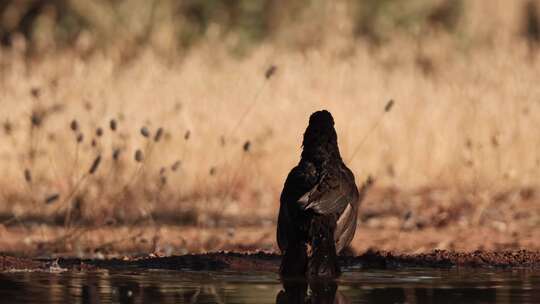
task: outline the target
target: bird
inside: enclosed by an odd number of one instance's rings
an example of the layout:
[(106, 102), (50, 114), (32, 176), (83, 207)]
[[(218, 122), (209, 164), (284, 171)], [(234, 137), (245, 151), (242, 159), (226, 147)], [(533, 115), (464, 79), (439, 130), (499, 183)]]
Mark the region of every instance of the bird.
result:
[(303, 136), (302, 149), (300, 161), (289, 173), (286, 179), (281, 193), (277, 229), (277, 242), (282, 255), (280, 274), (285, 277), (301, 276), (316, 277), (337, 277), (340, 273), (337, 256), (345, 248), (349, 245), (353, 238), (356, 230), (359, 204), (372, 179), (367, 180), (360, 192), (356, 186), (354, 174), (344, 163), (339, 150), (336, 131), (334, 127), (334, 120), (330, 112), (326, 110), (320, 110), (311, 114), (308, 125)]

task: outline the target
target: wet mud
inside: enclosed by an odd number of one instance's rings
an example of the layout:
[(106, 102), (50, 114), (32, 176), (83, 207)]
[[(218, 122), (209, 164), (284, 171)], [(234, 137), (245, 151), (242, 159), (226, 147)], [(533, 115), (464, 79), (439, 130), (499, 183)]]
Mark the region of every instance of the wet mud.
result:
[[(276, 254), (260, 252), (252, 253), (238, 253), (219, 252), (203, 254), (193, 254), (165, 257), (152, 256), (132, 258), (128, 257), (111, 259), (80, 259), (76, 258), (38, 259), (9, 256), (0, 256), (0, 271), (45, 270), (55, 271), (72, 270), (125, 269), (157, 269), (180, 270), (209, 271), (229, 270), (240, 271), (278, 271), (281, 256)], [(493, 252), (489, 251), (457, 252), (442, 250), (436, 250), (429, 253), (413, 254), (402, 254), (390, 252), (374, 251), (368, 251), (358, 256), (340, 256), (340, 263), (344, 268), (387, 269), (411, 267), (442, 268), (460, 267), (471, 268), (529, 268), (540, 269), (540, 252), (534, 252), (525, 250)]]

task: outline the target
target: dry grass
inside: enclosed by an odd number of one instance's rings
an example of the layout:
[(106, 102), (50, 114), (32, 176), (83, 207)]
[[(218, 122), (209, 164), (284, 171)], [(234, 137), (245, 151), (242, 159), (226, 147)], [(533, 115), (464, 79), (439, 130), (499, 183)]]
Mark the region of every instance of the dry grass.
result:
[[(208, 226), (254, 224), (261, 220), (274, 220), (282, 183), (289, 169), (298, 161), (302, 134), (310, 113), (325, 107), (335, 116), (341, 152), (360, 182), (370, 175), (375, 176), (377, 189), (396, 189), (405, 193), (425, 188), (452, 189), (452, 200), (434, 201), (446, 212), (447, 204), (468, 200), (465, 227), (482, 226), (486, 209), (495, 208), (497, 194), (522, 189), (538, 189), (540, 158), (538, 153), (540, 113), (539, 61), (533, 58), (528, 44), (519, 34), (521, 3), (498, 0), (487, 6), (481, 1), (468, 1), (463, 29), (457, 37), (437, 32), (424, 32), (422, 40), (411, 36), (396, 36), (387, 44), (375, 50), (364, 43), (351, 40), (352, 24), (329, 24), (319, 46), (295, 51), (283, 46), (287, 39), (261, 45), (242, 61), (232, 58), (218, 40), (210, 36), (181, 60), (165, 60), (152, 51), (143, 51), (139, 57), (127, 64), (120, 63), (106, 52), (82, 58), (75, 50), (26, 60), (17, 50), (1, 50), (0, 106), (3, 129), (0, 139), (1, 171), (0, 209), (4, 223), (27, 225), (32, 219), (65, 225), (66, 232), (73, 233), (78, 225), (133, 224), (170, 222)], [(403, 213), (416, 212), (419, 205), (410, 200), (403, 202)], [(271, 65), (277, 65), (276, 73), (267, 79), (264, 74)], [(392, 110), (385, 113), (385, 106), (390, 99), (396, 100)], [(345, 14), (338, 5), (333, 13)]]

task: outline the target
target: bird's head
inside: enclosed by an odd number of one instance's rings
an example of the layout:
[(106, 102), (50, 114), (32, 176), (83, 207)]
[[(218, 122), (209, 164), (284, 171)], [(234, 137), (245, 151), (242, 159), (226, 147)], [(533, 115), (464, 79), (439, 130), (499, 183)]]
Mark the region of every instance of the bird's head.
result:
[(327, 158), (329, 154), (339, 157), (339, 152), (337, 144), (337, 135), (334, 126), (334, 120), (330, 112), (326, 110), (322, 110), (313, 113), (310, 117), (308, 126), (304, 134), (303, 143), (303, 148), (302, 157), (316, 160), (323, 158)]

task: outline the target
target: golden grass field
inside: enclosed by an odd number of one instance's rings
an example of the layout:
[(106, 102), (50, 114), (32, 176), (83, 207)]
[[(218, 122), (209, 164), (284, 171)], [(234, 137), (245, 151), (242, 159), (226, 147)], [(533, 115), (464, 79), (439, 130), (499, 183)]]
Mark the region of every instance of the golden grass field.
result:
[[(411, 35), (395, 35), (387, 44), (374, 48), (361, 40), (351, 39), (351, 24), (332, 18), (346, 12), (337, 4), (325, 17), (328, 27), (307, 26), (295, 28), (287, 36), (255, 46), (247, 56), (239, 59), (228, 54), (227, 42), (211, 35), (187, 53), (167, 56), (146, 48), (127, 62), (115, 48), (83, 55), (75, 48), (28, 58), (21, 55), (24, 42), (12, 49), (0, 49), (0, 117), (3, 127), (0, 139), (0, 221), (0, 252), (87, 254), (96, 249), (123, 252), (165, 250), (171, 253), (226, 249), (274, 250), (274, 228), (282, 183), (299, 158), (302, 134), (312, 111), (326, 108), (334, 114), (342, 156), (355, 174), (358, 185), (371, 174), (377, 182), (360, 210), (361, 224), (352, 247), (361, 251), (369, 248), (408, 251), (428, 251), (437, 247), (463, 250), (513, 248), (539, 249), (540, 201), (538, 196), (540, 171), (540, 61), (535, 58), (536, 51), (520, 34), (522, 1), (497, 0), (487, 5), (482, 1), (468, 1), (461, 31), (456, 35), (430, 30)], [(264, 76), (270, 66), (278, 67), (271, 77)], [(395, 101), (391, 111), (384, 112), (389, 99)], [(298, 41), (298, 48), (290, 48), (291, 40)], [(155, 137), (159, 128), (164, 130), (158, 141)]]

